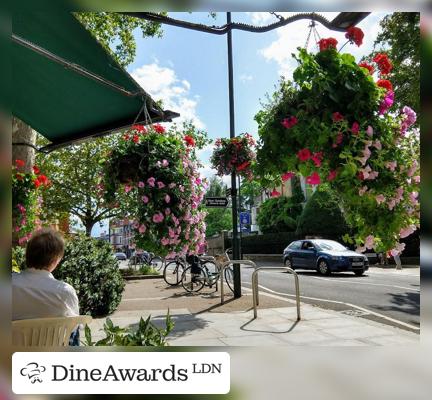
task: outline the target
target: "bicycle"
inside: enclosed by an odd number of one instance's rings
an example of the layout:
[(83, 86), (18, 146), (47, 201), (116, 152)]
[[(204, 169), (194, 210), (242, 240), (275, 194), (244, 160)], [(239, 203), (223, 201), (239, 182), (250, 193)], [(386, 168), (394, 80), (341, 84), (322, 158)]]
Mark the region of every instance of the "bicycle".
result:
[[(182, 275), (181, 280), (182, 287), (188, 292), (199, 292), (205, 286), (211, 288), (215, 285), (217, 290), (217, 286), (220, 275), (220, 269), (216, 263), (210, 259), (204, 256), (199, 258), (199, 265), (195, 266), (190, 266), (185, 269)], [(233, 291), (233, 287), (232, 282), (227, 281), (227, 273), (225, 273), (225, 279), (231, 291)]]
[(164, 264), (164, 260), (162, 257), (158, 256), (153, 253), (143, 252), (145, 253), (141, 253), (135, 254), (129, 259), (128, 268), (139, 268), (144, 265), (148, 265), (159, 271), (163, 268)]
[(164, 268), (163, 275), (164, 280), (168, 285), (172, 286), (176, 286), (181, 282), (181, 278), (184, 271), (187, 267), (186, 260), (178, 256), (174, 259), (167, 262)]

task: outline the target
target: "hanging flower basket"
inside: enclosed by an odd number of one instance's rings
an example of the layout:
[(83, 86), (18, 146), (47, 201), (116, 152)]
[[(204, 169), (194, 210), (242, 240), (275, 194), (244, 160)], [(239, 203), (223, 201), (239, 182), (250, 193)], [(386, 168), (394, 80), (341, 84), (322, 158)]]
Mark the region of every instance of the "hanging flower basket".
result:
[(211, 157), (212, 167), (217, 170), (218, 176), (229, 175), (233, 172), (236, 172), (237, 174), (247, 178), (252, 178), (252, 171), (251, 169), (255, 159), (255, 154), (253, 149), (255, 146), (255, 142), (252, 136), (246, 133), (244, 135), (233, 138), (225, 138), (217, 139), (215, 143), (215, 148)]
[[(355, 243), (359, 250), (372, 249), (379, 251), (391, 250), (393, 256), (399, 254), (405, 246), (398, 241), (417, 229), (419, 222), (419, 144), (418, 133), (413, 127), (417, 116), (409, 107), (391, 112), (394, 96), (393, 87), (387, 76), (393, 67), (386, 54), (379, 54), (373, 59), (374, 65), (366, 63), (357, 64), (352, 55), (339, 53), (336, 49), (337, 40), (330, 38), (320, 40), (320, 51), (313, 55), (301, 48), (296, 59), (299, 65), (293, 74), (293, 82), (281, 81), (280, 89), (273, 97), (273, 101), (256, 116), (262, 145), (257, 152), (257, 174), (265, 181), (281, 182), (294, 174), (302, 174), (310, 185), (328, 184), (336, 191), (348, 220), (356, 232), (354, 237), (344, 237), (350, 243)], [(347, 34), (348, 40), (360, 45), (363, 37), (359, 32), (350, 30)], [(376, 69), (378, 77), (374, 78), (373, 74)]]
[(39, 221), (37, 217), (37, 207), (41, 201), (39, 194), (41, 190), (50, 185), (49, 179), (40, 171), (39, 167), (35, 166), (32, 168), (32, 172), (26, 174), (23, 170), (25, 164), (23, 160), (17, 159), (12, 167), (12, 221), (14, 241), (20, 245), (26, 243), (31, 236)]
[(199, 248), (205, 241), (205, 226), (204, 221), (205, 213), (198, 210), (204, 194), (204, 183), (199, 176), (197, 162), (194, 157), (194, 149), (195, 141), (191, 134), (185, 135), (174, 130), (167, 133), (159, 124), (147, 129), (139, 125), (131, 128), (120, 140), (116, 148), (109, 154), (109, 158), (104, 161), (105, 169), (103, 186), (106, 200), (122, 209), (124, 217), (132, 222), (134, 233), (134, 244), (141, 249), (154, 252), (162, 256), (198, 252)]

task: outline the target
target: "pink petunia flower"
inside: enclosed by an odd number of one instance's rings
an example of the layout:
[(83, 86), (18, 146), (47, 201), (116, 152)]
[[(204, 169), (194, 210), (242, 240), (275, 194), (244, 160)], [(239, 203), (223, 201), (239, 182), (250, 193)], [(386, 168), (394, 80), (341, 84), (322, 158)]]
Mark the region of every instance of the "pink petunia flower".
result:
[(149, 202), (149, 198), (145, 195), (143, 195), (142, 198), (143, 203), (147, 204)]
[(400, 238), (405, 238), (409, 236), (417, 229), (415, 225), (409, 225), (408, 227), (402, 228), (401, 227), (400, 234)]
[(145, 186), (144, 182), (140, 181), (138, 183), (138, 187), (140, 188), (144, 188)]
[(169, 163), (166, 159), (163, 159), (161, 164), (163, 168), (164, 167), (168, 167)]
[(146, 232), (146, 226), (142, 224), (143, 225), (140, 225), (138, 230), (140, 231), (138, 232), (142, 234)]
[(153, 177), (151, 177), (147, 179), (147, 183), (148, 183), (150, 187), (154, 187), (155, 185), (155, 181), (157, 180)]
[(276, 189), (272, 189), (274, 190), (270, 193), (271, 197), (279, 197), (281, 195), (280, 191), (279, 193)]
[(418, 184), (419, 182), (420, 184), (420, 176), (418, 175), (413, 177), (414, 182)]
[(165, 184), (163, 182), (159, 181), (157, 183), (158, 188), (161, 189), (165, 187)]
[(386, 200), (385, 196), (382, 194), (378, 195), (375, 198), (378, 204), (378, 205), (385, 202)]
[(373, 135), (373, 131), (374, 133), (372, 126), (369, 125), (366, 131), (367, 135), (370, 137), (374, 136)]
[(125, 193), (129, 193), (132, 189), (132, 186), (128, 185), (125, 185), (124, 189), (125, 191)]
[(171, 199), (169, 195), (167, 194), (166, 194), (164, 199), (166, 203), (170, 203)]

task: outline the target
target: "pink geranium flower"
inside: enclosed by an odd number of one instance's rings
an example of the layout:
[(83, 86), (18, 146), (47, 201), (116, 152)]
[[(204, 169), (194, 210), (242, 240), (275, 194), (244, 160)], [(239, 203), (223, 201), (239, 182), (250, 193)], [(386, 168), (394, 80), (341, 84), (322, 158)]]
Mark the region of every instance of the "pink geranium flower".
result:
[(338, 122), (343, 120), (344, 118), (344, 116), (339, 112), (335, 112), (332, 114), (332, 118), (333, 122)]
[(165, 184), (163, 182), (159, 181), (157, 183), (158, 188), (161, 189), (165, 187)]
[(312, 153), (314, 154), (310, 157), (311, 159), (314, 163), (316, 167), (320, 167), (322, 162), (323, 154), (322, 152), (315, 152), (317, 153)]
[(165, 202), (167, 203), (170, 203), (171, 199), (169, 195), (167, 194), (166, 193), (164, 200), (165, 198)]
[(397, 162), (395, 161), (389, 161), (387, 162), (386, 162), (385, 166), (391, 171), (395, 171), (395, 170), (397, 166)]
[(150, 187), (154, 187), (155, 185), (155, 181), (157, 180), (153, 177), (149, 177), (151, 178), (148, 178), (147, 183), (148, 183)]
[(163, 221), (164, 219), (164, 218), (163, 214), (159, 212), (159, 213), (154, 214), (152, 219), (154, 223), (159, 223)]
[(138, 230), (140, 231), (138, 232), (142, 234), (146, 232), (146, 226), (142, 224), (143, 225), (140, 225)]
[(138, 187), (140, 188), (144, 188), (145, 186), (144, 182), (140, 181), (138, 183)]
[(294, 116), (290, 116), (290, 117), (283, 119), (281, 123), (285, 128), (289, 129), (296, 125), (298, 123), (298, 119)]
[(162, 162), (162, 167), (168, 167), (169, 163), (166, 159), (163, 159)]
[(410, 226), (401, 229), (400, 232), (400, 238), (405, 238), (412, 234), (416, 229), (417, 229), (415, 225), (408, 225)]
[(132, 186), (128, 185), (125, 185), (124, 189), (125, 191), (125, 193), (129, 193), (132, 189)]
[(374, 136), (373, 135), (373, 131), (374, 133), (372, 126), (369, 125), (366, 131), (367, 135), (370, 137)]
[(145, 195), (141, 197), (143, 198), (142, 199), (143, 203), (147, 204), (149, 202), (149, 198)]

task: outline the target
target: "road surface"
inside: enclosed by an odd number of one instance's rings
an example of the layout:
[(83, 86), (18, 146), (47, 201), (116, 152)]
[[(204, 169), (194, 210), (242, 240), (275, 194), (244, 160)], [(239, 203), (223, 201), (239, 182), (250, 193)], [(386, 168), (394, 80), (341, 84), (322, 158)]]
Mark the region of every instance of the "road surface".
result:
[[(408, 268), (401, 271), (371, 267), (363, 276), (358, 277), (351, 273), (336, 273), (329, 276), (322, 276), (314, 271), (298, 270), (300, 286), (301, 301), (307, 303), (357, 316), (363, 318), (368, 318), (419, 333), (420, 321), (420, 279), (419, 268)], [(273, 271), (261, 271), (259, 275), (260, 290), (294, 299), (295, 297), (294, 282), (291, 276), (285, 272)], [(242, 266), (242, 287), (251, 288), (251, 276), (253, 271), (252, 267)], [(257, 262), (258, 266), (283, 266), (276, 262)]]

